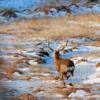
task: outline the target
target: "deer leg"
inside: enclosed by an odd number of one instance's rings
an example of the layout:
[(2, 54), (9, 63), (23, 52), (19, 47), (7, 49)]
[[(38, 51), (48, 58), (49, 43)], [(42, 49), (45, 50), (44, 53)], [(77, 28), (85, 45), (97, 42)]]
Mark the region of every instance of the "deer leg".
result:
[(66, 74), (64, 72), (63, 77), (64, 78), (66, 78)]
[(65, 88), (65, 86), (64, 78), (66, 78), (66, 73), (62, 73), (62, 78), (63, 76), (62, 81), (62, 82)]
[(70, 77), (73, 77), (73, 72), (72, 70)]
[(65, 86), (65, 83), (63, 78), (64, 76), (63, 72), (60, 76), (60, 77), (57, 81), (57, 82), (61, 80), (62, 80), (63, 85)]
[(66, 74), (68, 73), (64, 73), (63, 78), (67, 78), (67, 79), (71, 76)]
[(60, 74), (60, 77), (57, 81), (57, 82), (63, 79), (63, 74)]

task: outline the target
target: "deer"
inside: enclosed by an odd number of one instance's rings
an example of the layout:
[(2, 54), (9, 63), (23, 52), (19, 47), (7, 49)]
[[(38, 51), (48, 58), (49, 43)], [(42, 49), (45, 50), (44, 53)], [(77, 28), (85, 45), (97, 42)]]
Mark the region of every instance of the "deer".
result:
[(71, 73), (70, 76), (67, 77), (67, 80), (69, 77), (73, 77), (73, 75), (75, 67), (74, 62), (72, 60), (65, 58), (60, 58), (59, 54), (60, 56), (59, 52), (63, 50), (67, 45), (68, 43), (68, 39), (65, 45), (60, 49), (56, 50), (52, 49), (49, 45), (49, 41), (48, 39), (48, 43), (47, 47), (52, 51), (53, 51), (53, 56), (52, 54), (53, 57), (55, 66), (58, 73), (59, 73), (60, 77), (57, 81), (57, 82), (61, 80), (62, 80), (63, 84), (65, 85), (64, 79), (67, 74), (70, 73)]

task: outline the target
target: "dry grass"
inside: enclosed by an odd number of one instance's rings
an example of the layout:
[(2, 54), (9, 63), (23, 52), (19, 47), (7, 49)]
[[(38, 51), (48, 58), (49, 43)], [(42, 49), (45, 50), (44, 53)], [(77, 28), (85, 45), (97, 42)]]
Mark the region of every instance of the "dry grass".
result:
[(20, 95), (16, 96), (10, 100), (38, 100), (35, 96), (29, 93), (21, 93), (23, 94), (18, 94)]
[(64, 96), (63, 99), (68, 98), (68, 100), (72, 99), (67, 97), (69, 96), (69, 95), (74, 92), (74, 93), (78, 90), (83, 90), (87, 92), (88, 93), (92, 92), (91, 91), (90, 88), (86, 87), (81, 88), (77, 88), (72, 86), (71, 88), (66, 88), (59, 86), (61, 87), (56, 87), (51, 89), (53, 92), (53, 94), (57, 94), (55, 93), (60, 94)]
[(12, 67), (6, 66), (8, 67), (3, 67), (4, 71), (11, 77), (14, 77), (11, 75), (15, 72), (19, 72), (17, 73), (22, 74), (22, 71), (19, 70), (13, 67)]
[(96, 68), (100, 67), (100, 63), (99, 61), (96, 65)]
[(3, 13), (2, 16), (7, 18), (8, 19), (12, 17), (17, 18), (17, 16), (15, 12), (21, 12), (13, 9), (9, 9), (5, 8), (1, 10), (0, 9), (0, 13)]
[(58, 80), (59, 78), (59, 76), (50, 75), (48, 76), (43, 78), (42, 81), (44, 80), (45, 81), (49, 81)]
[[(53, 16), (53, 11), (49, 10), (52, 8), (54, 8), (58, 11), (57, 12), (61, 11), (65, 11), (69, 13), (71, 13), (71, 8), (70, 10), (68, 5), (68, 7), (64, 6), (57, 6), (53, 5), (55, 6), (51, 5), (47, 5), (49, 6), (43, 5), (45, 6), (37, 8), (33, 11), (38, 12), (38, 11), (41, 12), (45, 12), (45, 14), (49, 14), (49, 12), (52, 13)], [(77, 7), (79, 7), (75, 4), (71, 4), (74, 5)]]
[(30, 70), (34, 72), (36, 68), (40, 73), (42, 70), (43, 66), (39, 65), (34, 66), (36, 65), (32, 66), (30, 66)]
[[(100, 40), (96, 40), (98, 41), (95, 43), (90, 43), (87, 45), (93, 46), (100, 47)], [(100, 38), (100, 36), (97, 37)]]
[[(21, 32), (17, 32), (18, 35), (18, 33), (25, 34), (27, 38), (38, 37), (50, 38), (59, 37), (74, 37), (72, 38), (81, 37), (87, 37), (91, 38), (95, 36), (95, 30), (100, 30), (100, 27), (95, 26), (91, 26), (94, 25), (94, 22), (98, 24), (100, 24), (100, 19), (99, 21), (100, 15), (100, 14), (87, 14), (85, 15), (79, 15), (75, 16), (69, 15), (65, 17), (49, 18), (50, 17), (46, 18), (35, 18), (27, 20), (21, 21), (16, 21), (9, 24), (14, 26), (13, 27), (5, 26), (6, 27), (1, 27), (0, 29), (0, 33), (14, 34), (15, 33), (10, 31), (19, 30), (33, 30), (33, 32), (31, 31)], [(69, 20), (70, 22), (70, 23), (68, 22)], [(83, 30), (85, 31), (82, 31)]]
[(84, 59), (80, 59), (82, 60), (79, 60), (75, 63), (77, 64), (82, 62), (86, 62), (88, 60)]
[(79, 57), (79, 55), (81, 55), (81, 57), (83, 57), (85, 61), (89, 58), (92, 58), (89, 60), (99, 59), (100, 57), (100, 52), (98, 51), (94, 51), (92, 52), (83, 54), (78, 54), (72, 57), (69, 58), (71, 59)]
[(23, 74), (24, 73), (17, 68), (20, 67), (24, 67), (22, 66), (18, 66), (16, 65), (20, 63), (16, 63), (20, 60), (18, 59), (16, 60), (15, 58), (15, 60), (10, 58), (8, 59), (4, 59), (0, 58), (0, 80), (4, 78), (5, 78), (5, 80), (13, 79), (13, 73), (18, 72), (19, 74)]
[[(2, 58), (0, 58), (0, 65), (3, 65), (5, 64), (5, 60)], [(0, 67), (1, 69), (1, 66)]]

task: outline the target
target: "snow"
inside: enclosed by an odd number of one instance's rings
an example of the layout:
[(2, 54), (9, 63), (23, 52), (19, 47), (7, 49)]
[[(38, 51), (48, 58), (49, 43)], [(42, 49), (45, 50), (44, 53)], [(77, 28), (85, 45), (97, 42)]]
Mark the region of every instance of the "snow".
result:
[[(1, 48), (0, 54), (11, 53), (20, 53), (20, 50), (2, 50)], [(12, 55), (11, 57), (13, 57)]]
[(47, 73), (45, 74), (41, 74), (44, 76), (49, 76), (51, 74)]
[(93, 78), (95, 79), (90, 79), (86, 81), (82, 82), (84, 83), (91, 84), (97, 83), (100, 83), (100, 78)]
[(83, 97), (88, 94), (88, 93), (83, 90), (78, 90), (74, 93), (72, 93), (67, 97), (72, 97), (70, 98), (77, 97), (81, 97), (79, 98)]
[[(100, 83), (100, 77), (98, 77), (100, 75), (100, 68), (98, 68), (96, 69), (96, 73), (88, 77), (89, 79), (82, 82), (86, 84), (94, 84), (94, 83)], [(98, 77), (98, 78), (97, 77)]]
[(31, 70), (28, 68), (17, 68), (20, 70), (24, 72), (26, 72), (27, 70), (27, 72)]
[(47, 0), (16, 0), (18, 1), (12, 0), (0, 0), (0, 6), (1, 8), (5, 8), (18, 9), (19, 10), (20, 8), (20, 10), (28, 8), (31, 6), (36, 6), (34, 5), (39, 4), (45, 2)]
[(52, 17), (63, 16), (65, 16), (67, 14), (66, 11), (62, 11), (56, 12), (58, 11), (54, 8), (51, 8), (50, 11), (54, 12), (52, 13), (48, 12), (50, 13), (46, 16)]
[(0, 38), (14, 38), (14, 36), (6, 34), (0, 34)]
[(96, 94), (100, 93), (100, 90), (95, 90), (92, 92)]
[(55, 94), (54, 97), (60, 98), (65, 96), (58, 94)]
[(33, 29), (27, 30), (28, 29), (24, 30), (16, 30), (10, 31), (7, 33), (12, 33), (10, 32), (15, 33), (27, 32), (36, 32), (36, 30), (31, 30)]
[[(12, 0), (1, 0), (0, 3), (0, 9), (5, 9), (5, 8), (9, 9), (18, 10), (18, 13), (17, 11), (15, 12), (19, 19), (20, 18), (25, 18), (40, 17), (54, 17), (63, 16), (67, 16), (65, 15), (70, 13), (67, 11), (56, 11), (58, 10), (54, 8), (50, 8), (48, 12), (48, 14), (47, 14), (43, 11), (39, 12), (38, 10), (37, 12), (33, 10), (40, 8), (38, 7), (43, 7), (44, 5), (48, 6), (52, 5), (50, 6), (54, 5), (52, 6), (58, 6), (60, 7), (62, 3), (62, 6), (67, 6), (71, 5), (72, 2), (71, 1), (59, 0), (59, 2), (56, 2), (52, 0), (53, 1), (49, 0), (16, 0), (18, 1)], [(83, 1), (79, 2), (81, 3), (77, 3), (75, 4), (79, 6), (77, 7), (74, 5), (73, 5), (67, 8), (71, 9), (71, 14), (75, 15), (80, 14), (93, 13), (91, 12), (98, 13), (100, 12), (100, 5), (99, 3), (93, 4), (95, 5), (89, 4), (92, 5), (92, 8), (89, 7), (85, 5), (86, 3), (86, 1), (81, 2)], [(0, 15), (0, 21), (8, 22), (9, 20), (8, 21), (5, 17), (1, 17), (2, 12)], [(11, 17), (10, 20), (11, 21), (15, 20), (15, 18)], [(30, 11), (31, 13), (28, 12)]]
[(97, 99), (95, 100), (99, 100), (100, 99), (100, 95), (95, 95), (91, 96), (87, 96), (86, 98), (92, 98), (96, 97)]
[(37, 57), (39, 56), (35, 54), (37, 53), (32, 52), (34, 53), (25, 53), (21, 54), (24, 56), (31, 57)]
[(30, 60), (29, 63), (31, 65), (37, 65), (39, 63), (35, 62), (35, 60)]
[(82, 43), (86, 42), (87, 43), (91, 42), (91, 40), (87, 38), (78, 38), (76, 39), (70, 39), (70, 41), (73, 41), (75, 43)]
[[(20, 43), (15, 42), (11, 44), (10, 44), (11, 42), (6, 45), (5, 46), (6, 42), (0, 42), (2, 45), (3, 43), (2, 47), (6, 47), (7, 46), (8, 48), (16, 44), (24, 45), (25, 47), (29, 47), (24, 50), (23, 49), (19, 50), (6, 50), (0, 49), (2, 50), (0, 53), (4, 59), (15, 58), (13, 55), (8, 56), (8, 55), (5, 54), (6, 53), (10, 52), (15, 53), (20, 53), (22, 54), (21, 57), (29, 57), (28, 61), (28, 63), (31, 65), (27, 65), (25, 62), (27, 60), (23, 60), (23, 64), (22, 62), (20, 65), (22, 64), (25, 66), (22, 68), (17, 68), (20, 70), (25, 73), (21, 74), (17, 73), (19, 72), (12, 73), (15, 79), (14, 81), (10, 80), (8, 80), (5, 78), (1, 80), (5, 85), (11, 88), (13, 88), (17, 89), (21, 93), (25, 93), (27, 92), (32, 93), (32, 91), (27, 89), (29, 87), (34, 87), (33, 90), (37, 88), (37, 87), (42, 85), (43, 86), (41, 87), (46, 86), (43, 88), (48, 89), (45, 87), (50, 85), (52, 88), (54, 85), (55, 84), (60, 86), (61, 81), (57, 82), (54, 80), (50, 80), (45, 81), (40, 78), (41, 77), (49, 77), (49, 75), (53, 75), (54, 76), (59, 75), (59, 74), (56, 70), (53, 59), (52, 55), (52, 51), (48, 51), (50, 57), (42, 57), (41, 58), (45, 59), (47, 63), (44, 65), (43, 63), (42, 66), (41, 71), (39, 72), (37, 61), (36, 63), (34, 59), (29, 60), (31, 57), (40, 57), (40, 56), (37, 55), (37, 52), (41, 49), (39, 48), (38, 48), (33, 51), (33, 49), (32, 47), (38, 44), (40, 45), (37, 47), (42, 47), (48, 44), (44, 41), (47, 39), (43, 38), (36, 38), (32, 37), (31, 39), (37, 42), (27, 42), (29, 40), (26, 40), (26, 42), (19, 42)], [(67, 58), (72, 57), (75, 55), (76, 55), (76, 57), (72, 58), (76, 65), (75, 66), (74, 77), (72, 77), (67, 80), (64, 81), (67, 83), (86, 84), (90, 84), (99, 83), (100, 85), (100, 68), (95, 68), (96, 65), (99, 61), (100, 63), (100, 59), (99, 57), (95, 59), (94, 57), (89, 57), (85, 58), (82, 56), (78, 56), (77, 57), (77, 53), (79, 55), (80, 53), (83, 54), (92, 52), (96, 52), (100, 51), (100, 47), (91, 46), (87, 46), (81, 45), (82, 46), (77, 46), (77, 49), (67, 52), (64, 54), (61, 52), (60, 51), (62, 59), (63, 58)], [(69, 96), (69, 98), (73, 98), (77, 96), (77, 97), (82, 98), (89, 94), (83, 90), (78, 90), (74, 93), (71, 93)], [(94, 42), (87, 38), (78, 38), (76, 39), (69, 39), (69, 42), (73, 42), (72, 41), (80, 43), (85, 42)], [(51, 40), (53, 42), (50, 42), (50, 47), (52, 47), (54, 49), (58, 49), (60, 46), (65, 44), (65, 41), (62, 40), (58, 45), (55, 41)], [(26, 71), (27, 73), (27, 75), (31, 75), (32, 76), (30, 80), (24, 80), (26, 81), (20, 80), (15, 78), (17, 76), (21, 76), (22, 78), (25, 74), (26, 76)], [(44, 68), (45, 65), (49, 65), (47, 66), (48, 68), (50, 73), (48, 73), (40, 72), (42, 71), (46, 68)], [(37, 93), (37, 96), (39, 96), (43, 94), (48, 97), (47, 92), (43, 91)], [(64, 97), (63, 95), (59, 94), (56, 94), (52, 95), (52, 96), (59, 99), (60, 98)], [(0, 34), (1, 38), (5, 38), (7, 39), (9, 37), (14, 38), (13, 36), (9, 35), (1, 35)], [(76, 62), (82, 59), (86, 59), (88, 61), (78, 63), (77, 65)], [(35, 65), (34, 73), (31, 71), (30, 66), (33, 65)], [(65, 49), (72, 48), (73, 46), (68, 45)], [(95, 93), (100, 93), (100, 91), (96, 90), (92, 91)], [(69, 88), (72, 87), (68, 85), (65, 87)], [(49, 49), (46, 46), (45, 50)], [(53, 8), (52, 10), (54, 10)], [(17, 58), (19, 57), (15, 57)]]
[(39, 77), (35, 76), (37, 77), (34, 77), (30, 80), (33, 80), (38, 81), (39, 79)]
[(15, 72), (11, 75), (17, 76), (21, 76), (18, 72)]

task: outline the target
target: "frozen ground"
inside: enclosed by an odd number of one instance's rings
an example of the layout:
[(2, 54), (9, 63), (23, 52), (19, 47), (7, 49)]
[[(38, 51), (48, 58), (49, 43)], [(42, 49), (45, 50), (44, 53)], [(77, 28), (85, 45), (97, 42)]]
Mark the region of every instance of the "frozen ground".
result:
[(86, 2), (89, 0), (82, 0), (78, 2), (73, 0), (68, 1), (64, 0), (59, 0), (59, 2), (55, 0), (16, 0), (18, 1), (12, 0), (1, 0), (0, 3), (0, 21), (2, 21), (6, 22), (10, 20), (15, 20), (15, 19), (12, 14), (9, 20), (9, 15), (5, 16), (3, 16), (4, 14), (8, 9), (9, 12), (10, 8), (16, 15), (18, 20), (19, 17), (19, 19), (24, 18), (41, 17), (47, 16), (52, 17), (62, 16), (66, 16), (66, 14), (70, 14), (70, 13), (74, 15), (78, 14), (95, 13), (99, 13), (100, 11), (100, 2), (91, 2), (93, 3)]
[[(24, 93), (29, 93), (33, 95), (39, 99), (51, 99), (55, 100), (56, 99), (76, 98), (82, 98), (80, 97), (87, 99), (87, 98), (91, 98), (91, 94), (94, 98), (100, 99), (100, 92), (99, 88), (100, 84), (100, 78), (99, 74), (100, 72), (100, 68), (95, 68), (97, 63), (100, 62), (100, 56), (96, 58), (94, 56), (83, 56), (83, 54), (86, 55), (89, 53), (91, 54), (95, 52), (100, 52), (100, 47), (90, 46), (79, 45), (77, 44), (81, 42), (79, 41), (90, 42), (97, 42), (95, 41), (89, 40), (88, 38), (74, 39), (69, 39), (69, 41), (68, 45), (65, 49), (67, 50), (73, 48), (76, 44), (76, 48), (64, 53), (62, 51), (61, 53), (61, 57), (66, 58), (70, 58), (74, 61), (75, 65), (74, 77), (68, 79), (65, 79), (66, 84), (64, 88), (61, 81), (57, 82), (56, 81), (57, 78), (59, 74), (58, 73), (55, 68), (52, 56), (52, 51), (51, 51), (46, 47), (47, 43), (46, 39), (40, 38), (37, 39), (37, 42), (35, 37), (30, 40), (34, 42), (24, 42), (19, 41), (19, 43), (14, 41), (14, 35), (12, 36), (13, 35), (0, 34), (0, 39), (2, 40), (3, 38), (3, 42), (0, 42), (1, 51), (0, 52), (0, 58), (1, 60), (2, 58), (5, 63), (4, 65), (1, 65), (1, 67), (5, 67), (5, 66), (9, 67), (9, 68), (13, 66), (15, 67), (23, 73), (21, 75), (20, 73), (15, 71), (16, 72), (11, 73), (12, 78), (7, 76), (8, 71), (4, 73), (1, 69), (0, 73), (4, 76), (6, 77), (0, 79), (2, 84), (3, 82), (3, 86), (8, 88), (7, 89), (7, 97), (17, 96), (18, 95)], [(58, 44), (54, 40), (50, 40), (50, 45), (53, 49), (57, 49), (58, 48), (66, 43), (66, 39), (65, 39)], [(49, 55), (50, 56), (44, 55), (40, 55), (41, 48), (44, 47), (45, 45), (44, 51), (46, 51)], [(16, 46), (17, 43), (17, 47), (21, 47), (18, 50), (13, 47)], [(42, 60), (40, 60), (41, 64), (41, 66), (38, 61), (41, 57)], [(6, 40), (10, 38), (9, 42), (6, 42), (9, 40)], [(45, 63), (41, 62), (45, 60)], [(92, 84), (90, 85), (88, 87), (88, 84)], [(65, 93), (69, 92), (68, 93), (68, 94)]]

